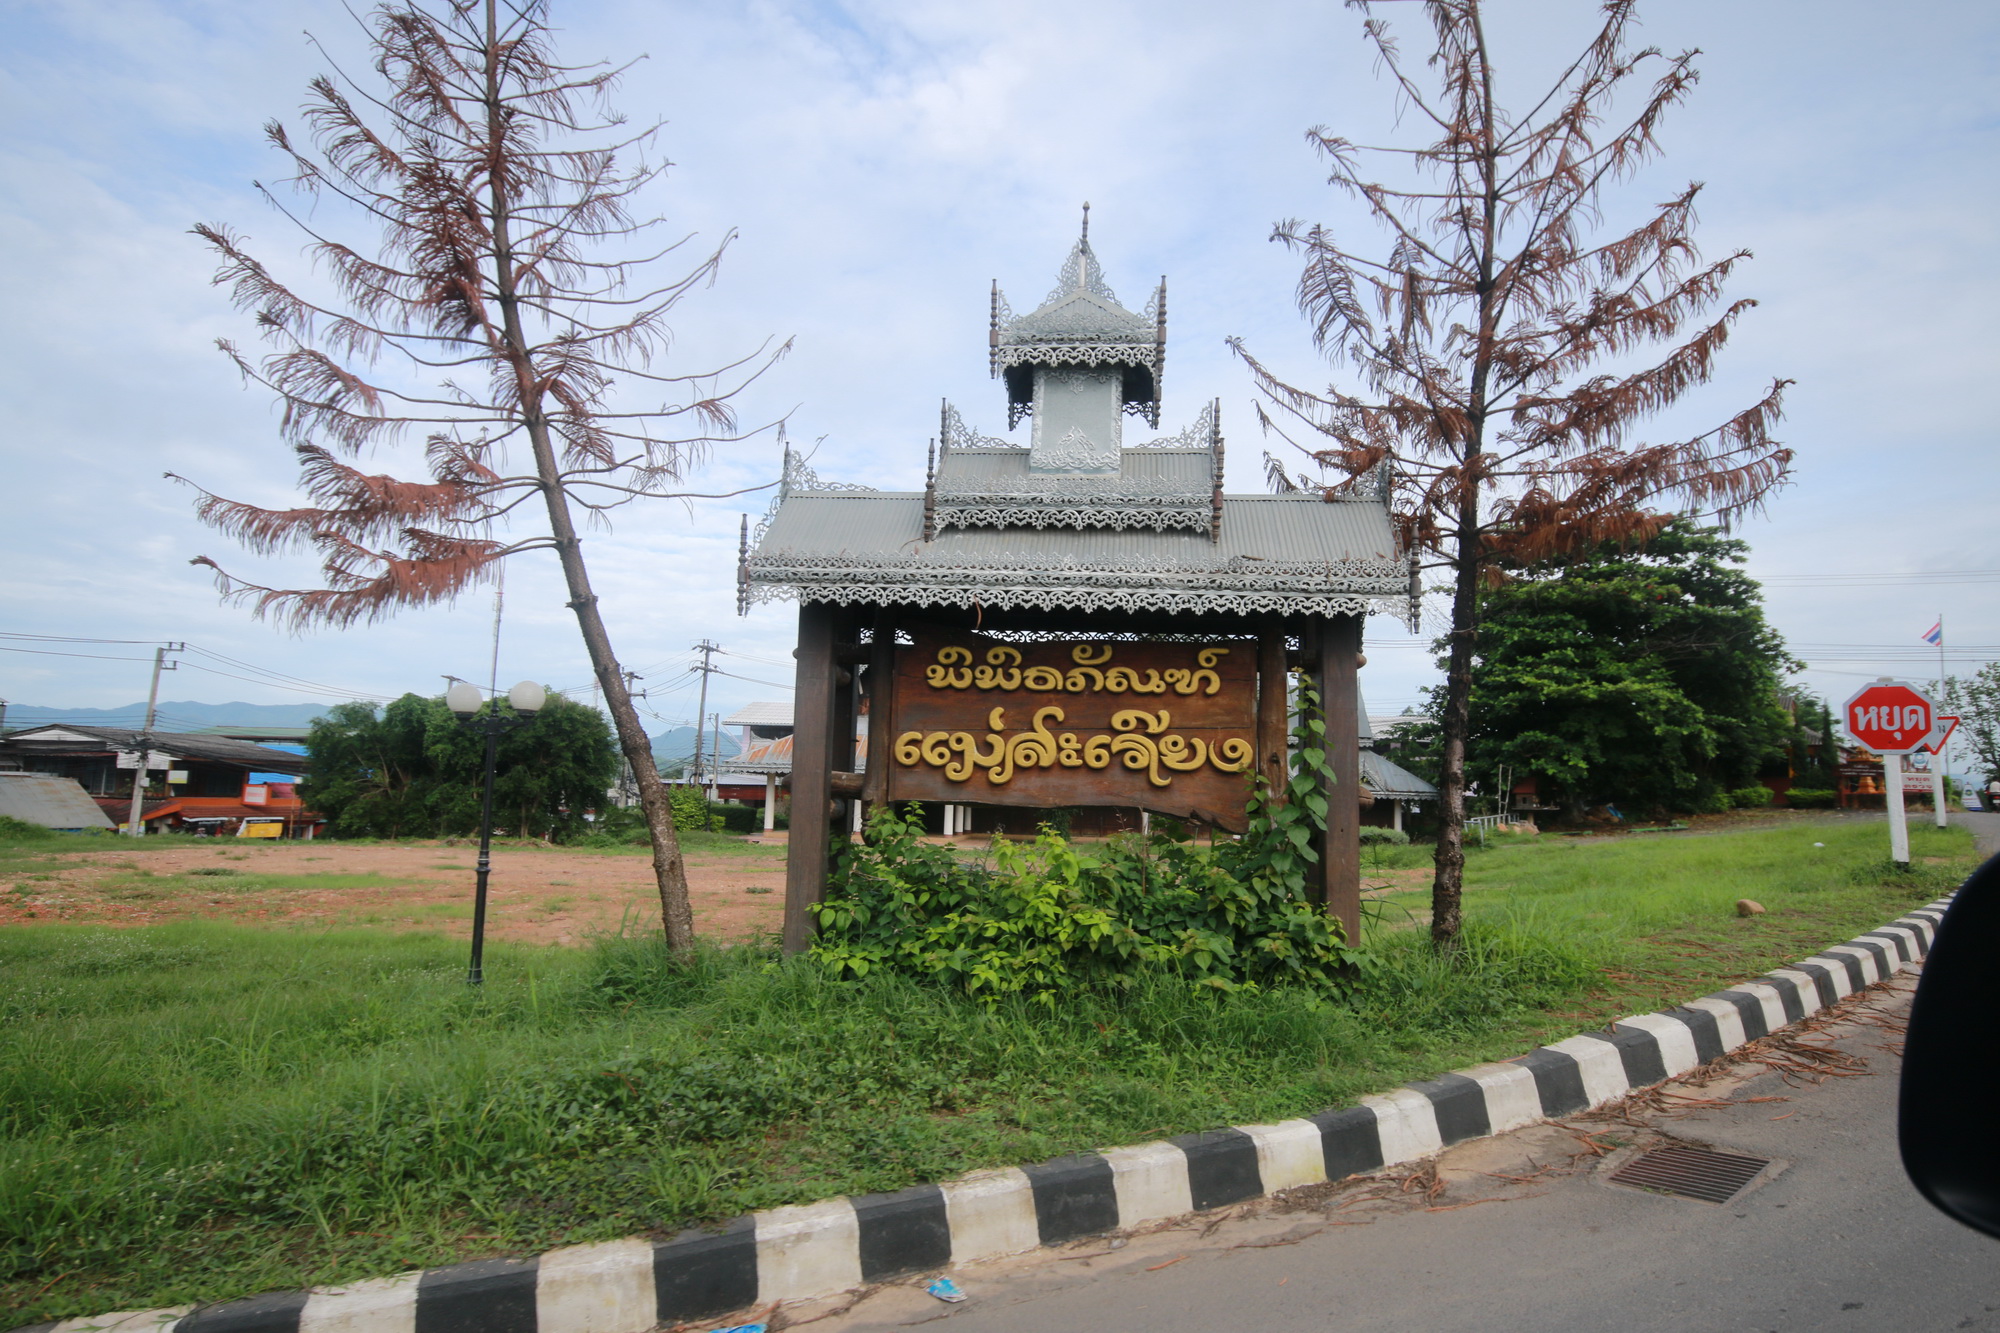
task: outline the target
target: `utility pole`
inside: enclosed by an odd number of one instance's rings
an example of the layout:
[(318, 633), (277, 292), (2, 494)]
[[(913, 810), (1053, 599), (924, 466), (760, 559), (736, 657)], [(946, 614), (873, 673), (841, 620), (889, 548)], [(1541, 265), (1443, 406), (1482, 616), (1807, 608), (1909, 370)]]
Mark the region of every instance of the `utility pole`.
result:
[[(1934, 817), (1936, 828), (1948, 827), (1949, 757), (1948, 739), (1940, 744), (1933, 768), (1932, 778)], [(1946, 697), (1946, 675), (1943, 615), (1940, 610), (1937, 621), (1939, 661), (1936, 698), (1942, 702)]]
[(167, 653), (185, 651), (186, 643), (174, 642), (156, 648), (144, 725), (138, 737), (138, 755), (127, 828), (128, 836), (145, 837), (143, 803), (150, 755), (151, 733), (157, 719), (157, 703), (161, 671), (177, 669), (177, 664), (165, 661)]
[[(621, 770), (615, 801), (620, 807), (628, 808), (637, 802), (636, 778), (629, 759), (622, 759)], [(644, 678), (638, 673), (629, 669), (621, 672), (629, 694), (635, 699), (647, 698), (647, 692), (633, 690), (634, 682)]]
[(707, 717), (706, 698), (710, 674), (717, 670), (712, 663), (713, 653), (721, 651), (721, 647), (703, 638), (693, 649), (703, 654), (703, 663), (690, 669), (703, 673), (695, 726), (695, 745), (689, 777), (689, 781), (699, 783), (703, 777), (703, 753), (704, 723)]

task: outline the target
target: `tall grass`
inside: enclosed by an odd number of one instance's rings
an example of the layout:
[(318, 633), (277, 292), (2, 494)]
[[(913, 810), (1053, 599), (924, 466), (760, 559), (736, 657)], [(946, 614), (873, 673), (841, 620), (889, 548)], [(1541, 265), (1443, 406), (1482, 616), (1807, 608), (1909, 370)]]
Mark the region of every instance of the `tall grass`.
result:
[[(1716, 927), (1784, 960), (1798, 955), (1784, 930), (1826, 931), (1813, 948), (1936, 891), (1924, 876), (1883, 879), (1873, 846), (1824, 834), (1823, 857), (1752, 835), (1631, 846), (1508, 848), (1475, 861), (1465, 949), (1450, 963), (1429, 952), (1420, 930), (1378, 930), (1375, 967), (1340, 995), (1295, 989), (1203, 996), (1164, 976), (1117, 997), (1085, 995), (1053, 1011), (1023, 1002), (984, 1009), (940, 990), (887, 976), (851, 984), (755, 947), (702, 951), (690, 966), (672, 966), (651, 939), (608, 938), (585, 950), (490, 944), (483, 989), (465, 987), (461, 944), (418, 934), (257, 930), (204, 922), (123, 930), (49, 925), (0, 933), (0, 1308), (17, 1321), (226, 1296), (682, 1225), (836, 1193), (891, 1189), (961, 1171), (1204, 1128), (1293, 1116), (1576, 1029), (1627, 998), (1603, 978)], [(1739, 929), (1728, 905), (1747, 893), (1773, 910)], [(1919, 856), (1963, 850), (1919, 832)]]

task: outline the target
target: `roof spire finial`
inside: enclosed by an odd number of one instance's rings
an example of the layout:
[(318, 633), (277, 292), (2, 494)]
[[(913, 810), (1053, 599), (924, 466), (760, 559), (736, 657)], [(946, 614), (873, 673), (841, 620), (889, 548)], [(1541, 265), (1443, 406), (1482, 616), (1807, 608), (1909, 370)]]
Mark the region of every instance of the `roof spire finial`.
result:
[(1088, 232), (1090, 205), (1089, 201), (1083, 201), (1082, 209), (1081, 244), (1088, 246)]

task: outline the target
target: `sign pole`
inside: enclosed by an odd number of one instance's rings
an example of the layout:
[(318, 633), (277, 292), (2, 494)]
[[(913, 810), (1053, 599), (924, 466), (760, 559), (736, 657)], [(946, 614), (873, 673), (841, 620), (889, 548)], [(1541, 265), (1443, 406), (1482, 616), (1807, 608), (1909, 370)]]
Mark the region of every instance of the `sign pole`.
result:
[(1910, 864), (1909, 841), (1905, 810), (1903, 756), (1915, 750), (1931, 750), (1934, 736), (1941, 750), (1943, 735), (1935, 702), (1919, 689), (1884, 677), (1854, 694), (1842, 708), (1843, 726), (1856, 743), (1882, 756), (1885, 810), (1890, 828), (1892, 861), (1906, 870)]
[[(1942, 829), (1948, 826), (1948, 813), (1947, 808), (1949, 755), (1948, 738), (1939, 744), (1932, 774), (1933, 801), (1935, 826)], [(1937, 622), (1939, 633), (1939, 667), (1936, 698), (1949, 704), (1946, 694), (1946, 684), (1942, 611)]]
[(1889, 823), (1892, 861), (1907, 870), (1910, 863), (1909, 843), (1903, 786), (1902, 755), (1884, 753), (1883, 757), (1885, 773), (1885, 802)]

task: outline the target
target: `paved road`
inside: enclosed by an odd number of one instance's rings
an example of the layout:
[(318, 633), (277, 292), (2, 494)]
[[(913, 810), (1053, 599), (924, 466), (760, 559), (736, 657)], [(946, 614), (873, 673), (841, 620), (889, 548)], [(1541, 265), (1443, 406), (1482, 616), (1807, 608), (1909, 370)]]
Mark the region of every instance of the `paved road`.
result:
[[(1136, 1237), (1114, 1251), (1100, 1241), (966, 1271), (959, 1279), (972, 1299), (948, 1308), (910, 1287), (886, 1288), (818, 1326), (830, 1333), (943, 1322), (949, 1333), (1302, 1331), (1613, 1330), (1624, 1333), (1760, 1330), (2000, 1330), (2000, 1245), (1933, 1212), (1903, 1178), (1894, 1143), (1898, 1016), (1907, 1011), (1909, 982), (1896, 982), (1855, 1011), (1862, 1015), (1815, 1037), (1866, 1061), (1866, 1073), (1794, 1088), (1764, 1066), (1743, 1066), (1729, 1079), (1681, 1093), (1729, 1103), (1678, 1115), (1641, 1114), (1642, 1128), (1609, 1121), (1577, 1122), (1603, 1146), (1625, 1143), (1628, 1155), (1667, 1136), (1784, 1162), (1777, 1175), (1723, 1207), (1605, 1185), (1606, 1169), (1567, 1131), (1546, 1125), (1451, 1150), (1442, 1161), (1446, 1189), (1426, 1207), (1418, 1195), (1355, 1203), (1355, 1187), (1288, 1215), (1253, 1208), (1202, 1236), (1192, 1228)], [(1515, 1182), (1488, 1173), (1528, 1177), (1543, 1165), (1563, 1168)]]
[(1972, 831), (1977, 848), (1982, 855), (1989, 857), (2000, 853), (2000, 813), (1951, 812), (1948, 817), (1952, 825), (1966, 827)]

